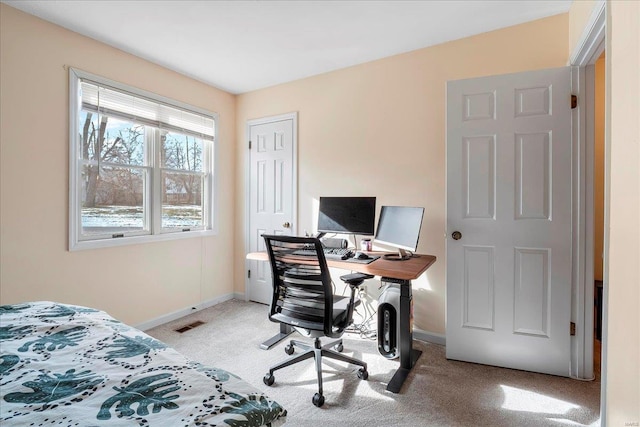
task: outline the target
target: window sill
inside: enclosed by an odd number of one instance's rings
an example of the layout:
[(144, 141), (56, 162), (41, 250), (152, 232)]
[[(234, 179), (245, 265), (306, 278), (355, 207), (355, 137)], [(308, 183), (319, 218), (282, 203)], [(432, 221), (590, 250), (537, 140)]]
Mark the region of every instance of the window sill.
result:
[(169, 241), (183, 239), (212, 236), (218, 234), (213, 230), (203, 230), (199, 231), (178, 232), (153, 235), (135, 236), (119, 238), (79, 241), (75, 242), (69, 241), (69, 251), (75, 251), (95, 249), (124, 246), (156, 242)]

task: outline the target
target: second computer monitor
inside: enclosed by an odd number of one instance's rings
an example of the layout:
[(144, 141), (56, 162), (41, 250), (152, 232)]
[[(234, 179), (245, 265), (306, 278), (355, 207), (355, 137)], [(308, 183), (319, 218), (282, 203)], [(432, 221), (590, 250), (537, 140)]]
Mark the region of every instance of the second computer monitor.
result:
[(425, 208), (419, 207), (391, 206), (382, 206), (375, 238), (376, 242), (392, 246), (399, 249), (398, 255), (389, 255), (384, 258), (398, 260), (407, 259), (411, 256), (404, 251), (415, 252), (417, 248), (422, 221)]
[(374, 234), (376, 199), (375, 197), (320, 197), (319, 202), (319, 213), (318, 218), (317, 231), (321, 233), (330, 233), (372, 235)]

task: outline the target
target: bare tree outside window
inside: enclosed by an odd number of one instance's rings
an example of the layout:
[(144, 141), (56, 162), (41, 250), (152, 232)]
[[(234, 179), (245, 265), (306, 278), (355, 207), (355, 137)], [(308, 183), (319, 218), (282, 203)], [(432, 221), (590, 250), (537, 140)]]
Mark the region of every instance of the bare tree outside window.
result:
[(82, 111), (81, 129), (82, 157), (86, 162), (83, 169), (82, 220), (85, 232), (102, 232), (107, 229), (114, 231), (121, 229), (132, 230), (144, 228), (143, 215), (143, 203), (145, 182), (144, 161), (144, 126), (89, 112)]
[(202, 208), (203, 200), (202, 196), (203, 180), (203, 141), (197, 138), (172, 132), (167, 132), (162, 134), (162, 142), (161, 161), (163, 169), (162, 184), (163, 188), (162, 195), (163, 227), (185, 227), (202, 225)]

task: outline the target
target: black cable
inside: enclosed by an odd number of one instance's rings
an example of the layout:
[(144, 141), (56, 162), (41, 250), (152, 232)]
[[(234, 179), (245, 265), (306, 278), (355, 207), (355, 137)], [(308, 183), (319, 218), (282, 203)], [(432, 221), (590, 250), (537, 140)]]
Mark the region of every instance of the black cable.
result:
[(361, 338), (374, 340), (377, 336), (377, 330), (375, 326), (371, 328), (370, 324), (372, 320), (377, 315), (377, 310), (373, 310), (373, 312), (366, 317), (368, 309), (366, 305), (363, 305), (366, 314), (363, 315), (359, 313), (358, 308), (355, 309), (355, 311), (363, 320), (359, 323), (355, 323), (355, 322), (346, 329), (345, 332), (354, 333), (358, 333)]
[(359, 334), (360, 338), (366, 339), (375, 340), (377, 336), (377, 330), (368, 326), (368, 325), (372, 318), (376, 315), (377, 311), (374, 311), (369, 318), (365, 319), (363, 322), (358, 324), (354, 323), (344, 330), (347, 333), (355, 333)]

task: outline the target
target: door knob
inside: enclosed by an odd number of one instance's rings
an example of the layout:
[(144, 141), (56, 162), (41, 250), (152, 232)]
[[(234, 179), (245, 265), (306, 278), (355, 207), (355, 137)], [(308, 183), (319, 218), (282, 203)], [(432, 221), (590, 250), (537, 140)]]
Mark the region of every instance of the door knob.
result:
[(459, 231), (454, 231), (452, 234), (452, 238), (455, 240), (457, 240), (461, 239), (462, 235)]
[(292, 225), (288, 222), (284, 222), (286, 223), (283, 223), (283, 227), (286, 228), (290, 228), (291, 226)]

